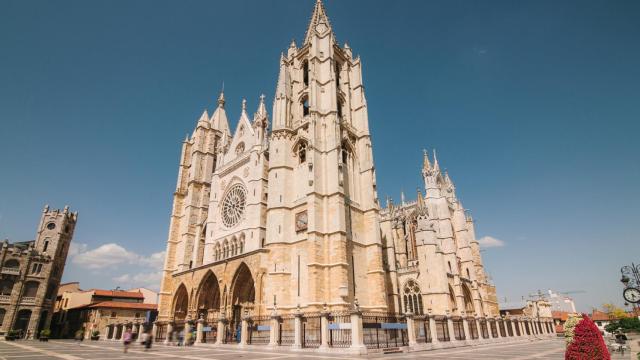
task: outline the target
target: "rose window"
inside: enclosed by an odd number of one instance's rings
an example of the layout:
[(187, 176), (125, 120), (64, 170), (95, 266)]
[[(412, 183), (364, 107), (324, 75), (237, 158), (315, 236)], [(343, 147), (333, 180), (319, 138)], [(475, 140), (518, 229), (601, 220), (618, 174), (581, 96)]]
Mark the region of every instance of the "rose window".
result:
[(228, 191), (222, 202), (222, 220), (225, 226), (230, 227), (235, 226), (241, 219), (244, 213), (246, 202), (246, 189), (240, 184), (235, 184)]

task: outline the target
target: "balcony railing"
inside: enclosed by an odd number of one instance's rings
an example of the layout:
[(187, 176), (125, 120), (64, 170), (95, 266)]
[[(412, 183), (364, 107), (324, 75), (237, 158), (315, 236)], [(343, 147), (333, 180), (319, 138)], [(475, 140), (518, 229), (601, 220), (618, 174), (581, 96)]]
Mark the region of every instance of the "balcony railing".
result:
[(10, 302), (10, 295), (0, 295), (0, 303), (5, 303)]
[(35, 304), (36, 297), (23, 297), (21, 301), (22, 304)]
[(18, 267), (3, 267), (1, 271), (2, 274), (4, 274), (19, 275), (20, 273), (20, 268)]

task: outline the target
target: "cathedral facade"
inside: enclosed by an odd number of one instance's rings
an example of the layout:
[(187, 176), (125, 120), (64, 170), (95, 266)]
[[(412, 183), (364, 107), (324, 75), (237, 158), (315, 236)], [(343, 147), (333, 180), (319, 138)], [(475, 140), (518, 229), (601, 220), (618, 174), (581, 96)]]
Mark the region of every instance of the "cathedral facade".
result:
[(270, 115), (262, 95), (254, 113), (250, 116), (245, 100), (235, 129), (230, 128), (223, 92), (211, 117), (205, 110), (191, 135), (184, 140), (172, 210), (164, 270), (159, 299), (159, 321), (178, 323), (202, 318), (209, 323), (221, 318), (227, 318), (234, 330), (244, 316), (266, 316), (276, 311), (282, 314), (298, 312), (345, 311), (356, 305), (369, 312), (404, 313), (486, 317), (498, 315), (495, 291), (484, 270), (472, 220), (464, 211), (449, 176), (441, 171), (436, 158), (425, 155), (423, 167), (424, 193), (418, 191), (417, 201), (394, 204), (388, 199), (386, 208), (381, 208), (376, 187), (376, 177), (361, 61), (347, 44), (339, 46), (322, 3), (317, 1), (302, 44), (292, 42), (279, 61), (279, 74)]

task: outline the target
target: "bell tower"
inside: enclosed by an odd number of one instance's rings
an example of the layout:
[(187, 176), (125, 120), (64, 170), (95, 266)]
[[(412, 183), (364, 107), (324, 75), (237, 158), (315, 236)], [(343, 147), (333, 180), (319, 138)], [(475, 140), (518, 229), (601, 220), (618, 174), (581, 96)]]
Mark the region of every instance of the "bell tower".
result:
[(269, 149), (267, 224), (266, 246), (270, 251), (269, 288), (265, 289), (267, 299), (273, 298), (278, 308), (320, 306), (325, 303), (337, 307), (347, 307), (357, 299), (362, 307), (373, 309), (387, 309), (381, 253), (382, 249), (378, 214), (379, 210), (365, 96), (362, 81), (361, 60), (353, 57), (351, 49), (347, 44), (341, 47), (338, 43), (322, 2), (317, 0), (303, 42), (299, 48), (293, 40), (285, 54), (281, 54), (280, 69), (274, 101), (273, 116), (274, 120)]

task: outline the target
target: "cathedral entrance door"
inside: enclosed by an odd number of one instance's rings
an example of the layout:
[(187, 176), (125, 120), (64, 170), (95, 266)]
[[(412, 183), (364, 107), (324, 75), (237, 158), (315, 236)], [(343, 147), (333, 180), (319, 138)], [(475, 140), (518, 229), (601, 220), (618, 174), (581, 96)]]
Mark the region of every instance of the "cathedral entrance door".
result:
[(242, 263), (238, 268), (232, 282), (232, 300), (231, 304), (233, 304), (232, 312), (232, 317), (230, 327), (230, 331), (232, 331), (234, 340), (240, 342), (239, 331), (242, 318), (245, 314), (245, 311), (248, 312), (252, 309), (255, 301), (255, 289), (252, 275), (246, 264)]

